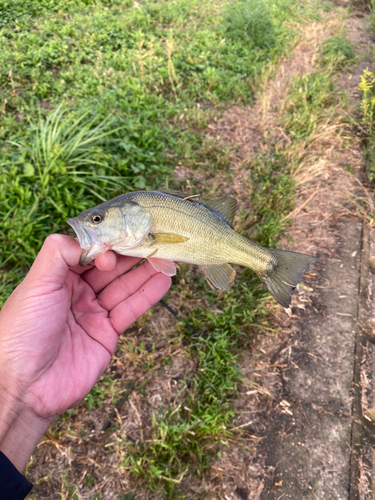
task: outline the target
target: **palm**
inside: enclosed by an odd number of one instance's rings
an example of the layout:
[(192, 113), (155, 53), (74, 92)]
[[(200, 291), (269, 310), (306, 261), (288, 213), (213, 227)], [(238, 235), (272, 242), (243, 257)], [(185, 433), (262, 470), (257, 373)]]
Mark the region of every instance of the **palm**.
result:
[[(32, 378), (36, 380), (30, 388), (29, 395), (30, 403), (38, 414), (46, 418), (60, 414), (66, 409), (75, 405), (85, 397), (108, 364), (116, 343), (118, 336), (110, 322), (108, 311), (100, 305), (93, 290), (79, 275), (69, 272), (65, 288), (55, 292), (52, 296), (44, 297), (49, 303), (48, 307), (43, 309), (44, 325), (39, 329), (40, 340), (43, 344), (43, 366), (39, 366), (37, 371)], [(51, 330), (51, 318), (54, 318), (53, 326)], [(41, 304), (39, 295), (36, 302)], [(28, 381), (32, 374), (28, 373)]]
[[(130, 269), (138, 262), (135, 258), (120, 257), (114, 270), (106, 272), (93, 268), (84, 271), (80, 268), (66, 269), (63, 282), (60, 275), (55, 279), (47, 272), (42, 279), (32, 280), (27, 277), (11, 299), (10, 310), (16, 303), (17, 315), (12, 317), (12, 327), (7, 336), (7, 344), (12, 361), (9, 368), (17, 377), (17, 382), (27, 387), (26, 405), (32, 408), (41, 417), (51, 419), (81, 401), (88, 393), (108, 364), (116, 346), (118, 335), (122, 332), (165, 294), (170, 284), (169, 278), (154, 271), (147, 262), (134, 269)], [(16, 302), (21, 294), (22, 304)], [(9, 317), (9, 306), (5, 314)]]

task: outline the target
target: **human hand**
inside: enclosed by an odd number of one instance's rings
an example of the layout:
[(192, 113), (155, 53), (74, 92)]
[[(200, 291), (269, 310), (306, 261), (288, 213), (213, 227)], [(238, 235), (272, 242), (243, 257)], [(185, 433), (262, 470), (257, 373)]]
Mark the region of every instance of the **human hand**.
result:
[(96, 259), (95, 266), (79, 267), (78, 263), (82, 251), (76, 241), (69, 237), (60, 235), (53, 235), (48, 237), (24, 281), (17, 287), (0, 312), (0, 448), (17, 467), (22, 470), (40, 438), (50, 423), (61, 413), (82, 401), (106, 368), (116, 347), (118, 336), (164, 296), (170, 285), (170, 278), (161, 273), (157, 273), (148, 262), (132, 269), (141, 259), (119, 256), (110, 251)]

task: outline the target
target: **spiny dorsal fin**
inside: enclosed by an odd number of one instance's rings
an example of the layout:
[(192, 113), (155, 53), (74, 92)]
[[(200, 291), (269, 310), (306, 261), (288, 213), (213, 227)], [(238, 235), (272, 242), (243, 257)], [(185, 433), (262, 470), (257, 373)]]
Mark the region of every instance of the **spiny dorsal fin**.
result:
[(221, 215), (232, 227), (234, 217), (236, 213), (237, 207), (237, 199), (230, 197), (223, 197), (212, 201), (206, 202), (204, 204), (213, 211)]
[(211, 201), (205, 202), (201, 201), (197, 198), (189, 198), (189, 195), (180, 191), (168, 189), (160, 190), (163, 193), (178, 197), (194, 203), (198, 203), (205, 206), (215, 213), (220, 215), (232, 228), (233, 220), (236, 213), (237, 207), (237, 199), (230, 197), (222, 197)]

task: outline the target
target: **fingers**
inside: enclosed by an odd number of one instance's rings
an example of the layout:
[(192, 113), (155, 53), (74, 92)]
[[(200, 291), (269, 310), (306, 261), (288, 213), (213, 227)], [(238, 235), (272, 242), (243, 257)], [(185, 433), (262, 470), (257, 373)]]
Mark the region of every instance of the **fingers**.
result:
[[(117, 278), (131, 269), (142, 260), (138, 258), (116, 255), (112, 252), (108, 252), (102, 255), (95, 260), (96, 267), (89, 270), (81, 277), (92, 287), (95, 293), (101, 292), (106, 286)], [(107, 258), (107, 254), (112, 254), (116, 260), (115, 268), (112, 271), (108, 262), (104, 262), (104, 259)], [(111, 255), (108, 259), (112, 259)]]
[(98, 270), (101, 271), (107, 272), (114, 271), (116, 267), (117, 261), (116, 254), (112, 251), (107, 251), (107, 252), (101, 255), (95, 259), (95, 265)]
[(126, 273), (120, 276), (109, 284), (98, 296), (98, 299), (101, 306), (110, 311), (121, 302), (133, 294), (158, 272), (146, 260), (146, 262)]
[(161, 299), (168, 290), (171, 284), (171, 278), (161, 273), (157, 273), (152, 277), (134, 293), (115, 306), (110, 313), (109, 318), (113, 328), (119, 334), (123, 333), (129, 326), (137, 320), (149, 309)]
[(108, 251), (98, 257), (92, 262), (85, 266), (78, 265), (71, 268), (74, 272), (78, 274), (82, 274), (87, 271), (96, 268), (100, 271), (105, 272), (112, 271), (116, 268), (117, 258), (115, 253), (111, 251)]

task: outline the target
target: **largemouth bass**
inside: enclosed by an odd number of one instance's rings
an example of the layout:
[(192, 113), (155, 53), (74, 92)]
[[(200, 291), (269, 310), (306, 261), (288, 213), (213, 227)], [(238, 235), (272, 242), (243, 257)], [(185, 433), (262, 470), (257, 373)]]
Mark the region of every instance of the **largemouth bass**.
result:
[(75, 230), (80, 246), (84, 251), (81, 256), (80, 264), (85, 265), (111, 248), (120, 254), (147, 259), (156, 270), (170, 276), (176, 275), (176, 262), (182, 262), (198, 265), (209, 283), (216, 289), (225, 290), (229, 289), (233, 283), (236, 273), (230, 264), (237, 264), (252, 269), (266, 285), (273, 297), (283, 306), (289, 308), (291, 301), (291, 294), (315, 258), (310, 255), (260, 247), (234, 231), (232, 223), (237, 207), (237, 201), (232, 197), (221, 198), (205, 203), (178, 191), (164, 190), (166, 191), (143, 191), (124, 194), (95, 207), (84, 211), (76, 217), (67, 221)]

